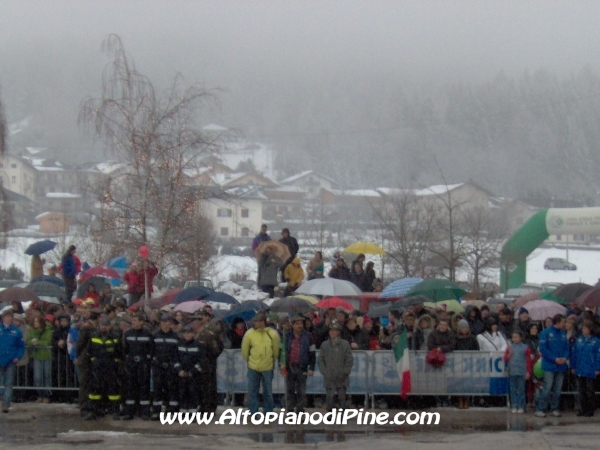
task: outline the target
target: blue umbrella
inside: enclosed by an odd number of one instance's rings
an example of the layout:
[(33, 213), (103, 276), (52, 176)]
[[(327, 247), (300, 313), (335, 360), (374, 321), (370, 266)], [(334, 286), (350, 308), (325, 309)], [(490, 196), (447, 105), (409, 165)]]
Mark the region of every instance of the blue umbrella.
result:
[(241, 303), (231, 295), (221, 292), (212, 291), (208, 296), (202, 299), (205, 301), (209, 301), (234, 305), (238, 305)]
[(193, 300), (201, 300), (205, 298), (211, 294), (214, 290), (201, 286), (195, 286), (184, 289), (175, 296), (173, 302), (177, 304)]
[(30, 283), (41, 282), (47, 282), (55, 284), (60, 287), (64, 287), (64, 283), (63, 280), (54, 276), (44, 275), (35, 278), (30, 281)]
[(223, 318), (222, 320), (228, 323), (232, 323), (235, 318), (238, 317), (242, 318), (246, 322), (251, 320), (256, 315), (257, 311), (262, 310), (268, 309), (268, 306), (262, 302), (258, 301), (247, 301), (239, 305), (233, 306)]
[(109, 267), (114, 269), (115, 270), (122, 276), (127, 270), (127, 261), (125, 256), (118, 256), (108, 260), (104, 265), (105, 267)]
[(381, 293), (379, 297), (384, 298), (401, 297), (405, 295), (411, 288), (420, 283), (424, 279), (420, 278), (403, 278), (395, 281), (389, 284)]
[(39, 241), (29, 245), (25, 251), (25, 254), (33, 256), (34, 255), (40, 255), (55, 248), (57, 244), (56, 242), (49, 240), (42, 240), (44, 241)]

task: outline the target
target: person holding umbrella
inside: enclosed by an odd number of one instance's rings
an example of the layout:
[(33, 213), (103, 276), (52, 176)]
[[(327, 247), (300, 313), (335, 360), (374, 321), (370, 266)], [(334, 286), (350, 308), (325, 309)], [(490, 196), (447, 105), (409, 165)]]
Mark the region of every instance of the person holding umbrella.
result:
[(283, 261), (275, 254), (273, 252), (271, 246), (267, 246), (264, 253), (261, 255), (259, 263), (259, 286), (263, 292), (269, 293), (270, 298), (274, 298), (274, 292), (275, 288), (278, 284), (277, 277), (279, 269), (283, 265)]
[(40, 255), (34, 254), (36, 255), (32, 255), (31, 260), (31, 268), (30, 272), (31, 278), (32, 280), (38, 277), (44, 276), (44, 272), (43, 267), (46, 262), (46, 260), (41, 258)]
[(70, 302), (75, 291), (77, 286), (76, 279), (77, 274), (77, 270), (75, 258), (76, 247), (73, 245), (71, 245), (63, 256), (62, 259), (62, 271), (63, 279), (65, 283), (66, 302)]

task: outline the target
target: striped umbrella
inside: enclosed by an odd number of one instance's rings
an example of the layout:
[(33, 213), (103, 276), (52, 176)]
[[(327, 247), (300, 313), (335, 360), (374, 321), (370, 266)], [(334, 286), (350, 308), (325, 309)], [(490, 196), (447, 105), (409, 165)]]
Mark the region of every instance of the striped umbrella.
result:
[(381, 293), (379, 297), (384, 298), (401, 297), (405, 295), (411, 288), (420, 283), (424, 279), (420, 278), (403, 278), (395, 281), (389, 284)]

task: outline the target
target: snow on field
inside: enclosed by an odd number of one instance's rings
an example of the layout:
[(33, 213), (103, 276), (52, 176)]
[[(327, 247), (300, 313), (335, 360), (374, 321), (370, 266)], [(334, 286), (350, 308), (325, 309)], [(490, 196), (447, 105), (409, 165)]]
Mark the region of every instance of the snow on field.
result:
[(217, 286), (219, 282), (226, 281), (230, 281), (232, 275), (236, 275), (245, 276), (247, 280), (256, 280), (257, 276), (257, 264), (255, 259), (250, 257), (224, 255), (222, 256), (216, 256), (210, 259), (206, 266), (206, 274), (208, 278), (210, 278), (214, 286)]
[(600, 251), (596, 250), (569, 250), (569, 261), (577, 266), (577, 271), (559, 270), (545, 270), (544, 265), (545, 259), (553, 257), (566, 258), (566, 249), (547, 248), (545, 249), (538, 249), (531, 254), (527, 262), (527, 282), (536, 283), (540, 284), (544, 282), (558, 282), (563, 283), (582, 282), (593, 285), (597, 282), (600, 277)]

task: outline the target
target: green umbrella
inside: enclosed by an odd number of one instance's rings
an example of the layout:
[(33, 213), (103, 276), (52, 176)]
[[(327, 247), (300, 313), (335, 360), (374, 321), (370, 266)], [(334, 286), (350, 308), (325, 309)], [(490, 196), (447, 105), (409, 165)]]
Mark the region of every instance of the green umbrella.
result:
[(466, 294), (467, 292), (455, 283), (449, 280), (443, 279), (435, 279), (426, 279), (419, 283), (409, 290), (405, 297), (410, 297), (418, 295), (423, 295), (436, 302), (453, 299), (457, 300), (462, 296)]
[(567, 304), (571, 303), (567, 300), (561, 297), (554, 295), (553, 291), (543, 291), (545, 292), (541, 292), (538, 296), (539, 299), (543, 299), (553, 301), (562, 304)]

